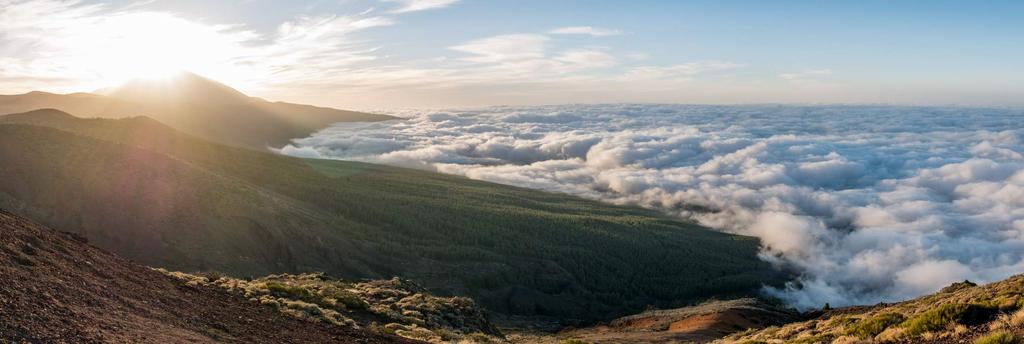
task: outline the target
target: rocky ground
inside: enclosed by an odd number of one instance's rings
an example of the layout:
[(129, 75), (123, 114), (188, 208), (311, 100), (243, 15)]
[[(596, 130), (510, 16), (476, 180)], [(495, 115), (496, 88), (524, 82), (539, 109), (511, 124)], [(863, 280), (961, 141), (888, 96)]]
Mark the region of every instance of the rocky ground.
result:
[(709, 301), (696, 306), (664, 310), (650, 310), (639, 314), (616, 319), (605, 324), (581, 329), (566, 330), (559, 333), (559, 337), (569, 340), (573, 339), (589, 343), (682, 343), (707, 342), (745, 329), (765, 327), (784, 324), (798, 319), (798, 314), (790, 310), (752, 298), (723, 301)]
[(441, 297), (430, 294), (426, 289), (412, 282), (398, 278), (363, 282), (351, 282), (331, 278), (319, 273), (291, 275), (287, 274), (274, 275), (248, 280), (208, 274), (190, 274), (159, 270), (168, 275), (180, 279), (190, 285), (219, 288), (232, 293), (243, 296), (253, 302), (271, 306), (291, 316), (338, 327), (367, 329), (374, 332), (438, 343), (478, 343), (505, 342), (504, 336), (489, 320), (484, 311), (473, 300), (463, 297)]
[(722, 339), (720, 343), (739, 343), (748, 344), (767, 343), (953, 343), (1000, 344), (1021, 343), (1024, 336), (1024, 275), (1018, 275), (1002, 281), (981, 286), (968, 282), (955, 283), (935, 294), (900, 303), (837, 309), (817, 312), (809, 315), (809, 320), (738, 333)]
[(188, 283), (126, 260), (89, 245), (82, 238), (43, 227), (0, 210), (0, 342), (27, 343), (349, 343), (412, 343), (416, 341), (354, 328), (341, 327), (306, 321), (285, 315), (277, 310), (216, 287)]

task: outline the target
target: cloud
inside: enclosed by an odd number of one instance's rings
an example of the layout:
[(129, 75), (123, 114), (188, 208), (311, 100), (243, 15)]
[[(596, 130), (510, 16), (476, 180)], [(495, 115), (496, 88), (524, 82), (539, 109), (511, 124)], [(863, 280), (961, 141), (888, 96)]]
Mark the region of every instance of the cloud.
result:
[(398, 8), (391, 11), (393, 13), (404, 13), (436, 9), (448, 7), (460, 1), (461, 0), (384, 0), (382, 1), (399, 4)]
[(449, 49), (470, 54), (471, 56), (463, 59), (469, 61), (483, 63), (492, 63), (513, 62), (543, 58), (545, 54), (545, 45), (549, 39), (547, 36), (536, 34), (511, 34), (485, 38), (454, 46)]
[[(340, 124), (284, 148), (284, 154), (358, 160), (439, 171), (473, 178), (660, 209), (674, 216), (692, 219), (719, 230), (760, 237), (764, 245), (760, 256), (768, 262), (797, 269), (801, 276), (786, 287), (764, 291), (803, 309), (818, 307), (827, 302), (835, 306), (897, 301), (932, 292), (952, 282), (967, 279), (978, 282), (994, 281), (1024, 271), (1024, 133), (1019, 124), (1021, 110), (864, 106), (707, 106), (627, 104), (484, 108), (480, 109), (400, 112), (407, 121), (363, 124)], [(676, 68), (682, 76), (706, 69), (694, 66)]]
[(612, 36), (619, 35), (622, 33), (618, 30), (586, 26), (576, 26), (574, 27), (565, 27), (559, 28), (549, 31), (550, 34), (571, 35), (588, 35), (597, 37)]
[(134, 6), (118, 8), (103, 4), (85, 4), (79, 1), (51, 0), (7, 1), (0, 8), (0, 51), (5, 67), (0, 68), (0, 88), (6, 80), (31, 78), (45, 89), (87, 85), (97, 88), (109, 86), (155, 69), (186, 69), (241, 87), (272, 80), (278, 84), (339, 75), (342, 69), (357, 63), (377, 59), (375, 48), (353, 38), (352, 33), (372, 28), (394, 24), (392, 19), (364, 14), (351, 16), (329, 15), (297, 18), (280, 24), (274, 32), (261, 33), (250, 30), (241, 25), (204, 23), (169, 13), (144, 10)]
[(832, 71), (829, 69), (816, 69), (814, 70), (807, 70), (798, 72), (790, 73), (783, 73), (778, 75), (779, 78), (787, 80), (800, 80), (811, 79), (819, 77), (828, 76), (832, 75)]
[(664, 66), (641, 66), (632, 68), (622, 76), (622, 79), (631, 81), (652, 80), (689, 80), (698, 75), (711, 72), (735, 69), (745, 67), (745, 65), (726, 61), (702, 61)]

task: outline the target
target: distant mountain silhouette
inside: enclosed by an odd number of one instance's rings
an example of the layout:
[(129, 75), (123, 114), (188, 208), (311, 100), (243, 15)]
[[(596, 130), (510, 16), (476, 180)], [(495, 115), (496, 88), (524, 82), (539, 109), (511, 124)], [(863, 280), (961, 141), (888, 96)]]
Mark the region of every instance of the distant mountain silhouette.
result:
[(184, 132), (229, 145), (262, 150), (268, 147), (279, 147), (288, 143), (290, 139), (306, 136), (335, 122), (374, 121), (392, 120), (396, 117), (281, 102), (271, 102), (246, 95), (228, 86), (195, 74), (184, 73), (176, 77), (166, 80), (133, 80), (121, 86), (92, 93), (55, 94), (42, 92), (34, 92), (18, 95), (0, 96), (0, 114), (19, 113), (44, 108), (53, 108), (84, 117), (121, 118), (143, 115), (149, 116)]

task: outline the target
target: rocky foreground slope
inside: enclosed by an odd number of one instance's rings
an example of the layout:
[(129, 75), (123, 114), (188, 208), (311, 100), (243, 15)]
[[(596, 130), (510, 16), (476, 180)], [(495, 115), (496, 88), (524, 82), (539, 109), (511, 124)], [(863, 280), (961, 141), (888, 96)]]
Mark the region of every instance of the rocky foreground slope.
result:
[(286, 314), (302, 319), (344, 327), (369, 329), (374, 332), (398, 335), (404, 337), (436, 343), (492, 343), (504, 342), (504, 336), (490, 321), (483, 310), (471, 299), (464, 297), (441, 297), (430, 294), (422, 287), (410, 281), (398, 279), (352, 282), (331, 278), (319, 273), (273, 275), (254, 279), (243, 279), (205, 274), (189, 274), (158, 269), (162, 272), (185, 281), (190, 285), (200, 285), (220, 288), (245, 297), (251, 301), (274, 307)]
[(410, 343), (414, 341), (367, 331), (296, 319), (269, 307), (214, 287), (192, 284), (110, 254), (88, 244), (79, 237), (46, 228), (0, 210), (0, 342), (59, 343), (93, 343), (97, 342), (142, 343)]
[(1018, 275), (1002, 281), (980, 286), (966, 281), (954, 284), (934, 294), (899, 303), (837, 309), (818, 312), (809, 320), (743, 332), (727, 337), (719, 342), (748, 344), (767, 343), (944, 343), (1007, 344), (1021, 343), (1024, 338), (1024, 275)]

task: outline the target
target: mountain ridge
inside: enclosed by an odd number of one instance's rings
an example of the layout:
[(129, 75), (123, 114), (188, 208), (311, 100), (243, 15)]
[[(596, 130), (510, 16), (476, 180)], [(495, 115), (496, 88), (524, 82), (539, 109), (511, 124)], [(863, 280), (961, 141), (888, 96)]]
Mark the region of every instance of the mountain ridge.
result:
[(296, 138), (301, 138), (337, 122), (398, 120), (398, 117), (283, 102), (273, 102), (249, 96), (222, 83), (191, 73), (184, 73), (174, 78), (157, 80), (132, 80), (121, 86), (99, 91), (104, 93), (82, 93), (60, 94), (35, 91), (18, 95), (0, 95), (0, 114), (21, 113), (42, 108), (53, 108), (82, 116), (102, 118), (120, 118), (144, 115), (158, 120), (184, 132), (212, 141), (234, 146), (258, 150), (265, 150), (270, 147), (281, 147)]

